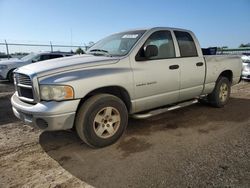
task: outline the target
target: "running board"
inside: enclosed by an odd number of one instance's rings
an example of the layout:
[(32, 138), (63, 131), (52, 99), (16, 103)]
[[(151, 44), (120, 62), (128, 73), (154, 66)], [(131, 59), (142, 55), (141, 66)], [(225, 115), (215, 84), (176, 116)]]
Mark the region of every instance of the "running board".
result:
[(142, 114), (133, 114), (132, 117), (136, 119), (144, 119), (154, 116), (170, 111), (181, 108), (197, 103), (199, 101), (196, 99), (194, 100), (188, 101), (181, 103), (177, 104), (177, 105), (165, 108), (162, 108), (150, 111), (146, 113)]

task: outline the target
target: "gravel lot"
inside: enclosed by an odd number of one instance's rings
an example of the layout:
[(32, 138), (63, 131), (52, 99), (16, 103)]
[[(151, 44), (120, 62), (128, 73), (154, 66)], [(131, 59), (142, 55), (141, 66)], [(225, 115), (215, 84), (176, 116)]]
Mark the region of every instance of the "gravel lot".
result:
[(13, 91), (13, 86), (7, 82), (0, 81), (0, 187), (78, 187), (92, 186), (99, 187), (250, 187), (250, 82), (243, 82), (233, 88), (230, 102), (225, 108), (219, 109), (198, 104), (161, 115), (145, 120), (136, 120), (130, 119), (126, 134), (114, 145), (100, 149), (92, 149), (88, 147), (71, 131), (49, 132), (43, 132), (25, 125), (13, 116), (9, 99)]

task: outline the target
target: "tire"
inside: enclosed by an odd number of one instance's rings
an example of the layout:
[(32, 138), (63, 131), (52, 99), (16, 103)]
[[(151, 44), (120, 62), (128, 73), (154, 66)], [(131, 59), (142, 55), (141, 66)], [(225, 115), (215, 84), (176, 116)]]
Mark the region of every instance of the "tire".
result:
[(7, 75), (7, 80), (8, 78), (9, 82), (13, 83), (14, 82), (13, 73), (14, 69), (13, 69), (9, 71)]
[(227, 104), (230, 97), (231, 89), (231, 84), (227, 77), (219, 77), (217, 81), (214, 89), (212, 93), (208, 95), (208, 100), (211, 105), (215, 107), (220, 108)]
[(118, 140), (122, 135), (127, 127), (128, 121), (128, 113), (127, 109), (125, 105), (121, 99), (115, 96), (108, 94), (99, 94), (92, 97), (82, 104), (78, 110), (76, 116), (75, 125), (77, 133), (82, 140), (87, 144), (92, 147), (98, 148), (107, 146), (112, 144)]

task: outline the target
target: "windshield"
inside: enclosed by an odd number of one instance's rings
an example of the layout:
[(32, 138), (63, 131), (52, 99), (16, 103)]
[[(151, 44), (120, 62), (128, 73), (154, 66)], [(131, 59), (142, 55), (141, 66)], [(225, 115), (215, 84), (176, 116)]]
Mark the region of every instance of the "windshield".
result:
[(27, 61), (32, 59), (38, 54), (32, 53), (29, 54), (21, 58), (22, 61)]
[(135, 44), (141, 37), (145, 32), (145, 30), (138, 30), (134, 31), (125, 32), (114, 34), (103, 39), (98, 42), (91, 47), (87, 52), (89, 54), (98, 55), (117, 56), (123, 56), (129, 53), (129, 52)]

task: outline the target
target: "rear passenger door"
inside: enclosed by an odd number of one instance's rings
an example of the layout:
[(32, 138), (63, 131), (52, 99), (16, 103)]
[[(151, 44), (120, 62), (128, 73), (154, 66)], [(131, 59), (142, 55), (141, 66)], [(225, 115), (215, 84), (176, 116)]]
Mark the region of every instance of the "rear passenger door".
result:
[(180, 66), (180, 96), (179, 101), (182, 101), (193, 98), (200, 95), (202, 92), (204, 83), (205, 75), (205, 68), (206, 70), (204, 59), (199, 46), (198, 51), (195, 41), (197, 42), (197, 40), (190, 33), (182, 31), (174, 31), (174, 32), (179, 48), (180, 57), (178, 58), (178, 62)]

